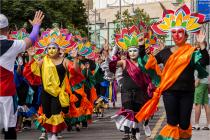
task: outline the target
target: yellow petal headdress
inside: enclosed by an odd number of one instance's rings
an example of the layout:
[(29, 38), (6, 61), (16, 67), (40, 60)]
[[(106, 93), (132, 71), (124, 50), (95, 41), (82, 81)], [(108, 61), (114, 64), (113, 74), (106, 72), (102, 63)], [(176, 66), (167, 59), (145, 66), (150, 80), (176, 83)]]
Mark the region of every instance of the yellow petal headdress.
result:
[(60, 29), (54, 28), (56, 29), (48, 29), (42, 33), (42, 34), (38, 42), (37, 41), (35, 46), (39, 49), (37, 49), (39, 53), (41, 52), (43, 53), (46, 48), (51, 44), (53, 43), (57, 45), (59, 48), (67, 50), (72, 50), (70, 49), (76, 46), (76, 41), (75, 43), (72, 39), (72, 34), (68, 33), (68, 30), (64, 29)]
[(158, 22), (153, 24), (151, 27), (154, 32), (160, 35), (164, 35), (168, 33), (171, 29), (176, 28), (182, 28), (189, 32), (194, 33), (200, 30), (201, 24), (202, 23), (203, 23), (205, 19), (205, 15), (198, 13), (191, 13), (190, 9), (186, 6), (188, 5), (184, 5), (178, 9), (174, 12), (173, 10), (164, 10), (162, 20), (158, 21)]
[(138, 44), (141, 34), (137, 26), (134, 25), (130, 28), (123, 28), (121, 32), (121, 34), (115, 34), (115, 43), (121, 48), (125, 51), (127, 51), (129, 47), (137, 47), (137, 48), (139, 47)]

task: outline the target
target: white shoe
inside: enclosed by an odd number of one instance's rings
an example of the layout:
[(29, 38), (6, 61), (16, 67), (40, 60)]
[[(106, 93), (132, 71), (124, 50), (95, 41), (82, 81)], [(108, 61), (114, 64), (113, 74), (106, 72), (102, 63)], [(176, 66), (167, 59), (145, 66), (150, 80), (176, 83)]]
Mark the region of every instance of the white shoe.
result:
[(143, 124), (144, 131), (146, 136), (149, 137), (151, 136), (151, 130), (149, 126), (149, 125), (144, 126)]
[(200, 125), (198, 124), (194, 124), (196, 125), (192, 126), (192, 130), (200, 130)]
[(40, 137), (39, 136), (39, 140), (45, 140), (46, 138), (46, 133), (42, 133)]
[(140, 140), (140, 132), (136, 133), (136, 139), (139, 140)]
[(57, 134), (53, 134), (51, 138), (51, 140), (58, 140), (58, 139), (56, 135)]

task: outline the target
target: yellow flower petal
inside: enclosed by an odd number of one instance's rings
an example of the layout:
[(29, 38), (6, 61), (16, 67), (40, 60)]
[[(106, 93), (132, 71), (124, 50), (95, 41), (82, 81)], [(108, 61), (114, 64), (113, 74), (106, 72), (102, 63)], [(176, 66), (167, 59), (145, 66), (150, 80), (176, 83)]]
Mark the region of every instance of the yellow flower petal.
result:
[(192, 25), (187, 27), (187, 30), (192, 31), (190, 30), (194, 30), (201, 27), (201, 25), (197, 23), (196, 23), (192, 24)]
[(182, 13), (181, 12), (177, 15), (176, 19), (176, 23), (175, 26), (181, 26), (182, 25), (183, 17)]
[(164, 17), (163, 19), (166, 25), (169, 26), (171, 25), (171, 19), (169, 18)]
[(127, 50), (127, 47), (125, 43), (123, 42), (118, 42), (118, 44), (123, 50)]
[(189, 20), (190, 19), (190, 15), (187, 15), (183, 17), (183, 21)]
[(190, 28), (188, 27), (192, 26), (192, 23), (193, 25), (196, 21), (196, 18), (192, 17), (194, 18), (190, 18), (186, 26), (186, 28)]
[(158, 27), (163, 30), (166, 31), (170, 29), (170, 26), (168, 26), (164, 24), (159, 24)]

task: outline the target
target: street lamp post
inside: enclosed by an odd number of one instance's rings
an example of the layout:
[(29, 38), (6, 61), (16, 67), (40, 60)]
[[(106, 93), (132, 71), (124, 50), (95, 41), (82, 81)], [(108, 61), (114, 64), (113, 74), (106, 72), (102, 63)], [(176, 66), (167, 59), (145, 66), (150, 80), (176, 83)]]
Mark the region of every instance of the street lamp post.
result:
[(95, 7), (95, 23), (94, 21), (95, 25), (95, 44), (97, 44), (96, 33), (96, 13), (97, 15), (96, 11), (97, 12)]
[(121, 6), (121, 0), (119, 0), (119, 5), (120, 9), (119, 13), (120, 11), (120, 31), (122, 27), (122, 18), (121, 11), (122, 13), (121, 8), (122, 4)]
[[(119, 14), (120, 14), (120, 31), (122, 29), (122, 0), (119, 0)], [(116, 3), (118, 0), (116, 0), (115, 2), (112, 3), (112, 4), (107, 4), (107, 7), (116, 7), (116, 6), (110, 6), (117, 3)], [(131, 4), (133, 9), (133, 12), (134, 12), (134, 0), (132, 0), (132, 4)], [(126, 0), (123, 0), (123, 2), (124, 2), (130, 5), (128, 2), (126, 2)], [(117, 7), (118, 7), (118, 6)], [(108, 35), (109, 36), (109, 35)], [(108, 41), (109, 41), (109, 40)]]
[(89, 27), (90, 29), (89, 25), (90, 27), (89, 22), (90, 22), (89, 15), (89, 0), (88, 1), (88, 6), (87, 4), (88, 10), (88, 40), (89, 38)]

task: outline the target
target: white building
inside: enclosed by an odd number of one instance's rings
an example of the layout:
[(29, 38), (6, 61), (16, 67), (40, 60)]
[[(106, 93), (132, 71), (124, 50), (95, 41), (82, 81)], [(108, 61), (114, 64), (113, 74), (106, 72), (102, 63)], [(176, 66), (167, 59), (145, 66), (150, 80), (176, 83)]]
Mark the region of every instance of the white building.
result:
[[(128, 9), (130, 13), (132, 13), (134, 9), (138, 7), (142, 9), (149, 14), (150, 18), (155, 19), (162, 17), (162, 14), (163, 10), (160, 5), (159, 2), (161, 2), (166, 8), (171, 9), (177, 9), (181, 4), (177, 3), (181, 1), (186, 4), (192, 9), (190, 10), (196, 11), (195, 5), (197, 0), (83, 0), (89, 12), (88, 14), (89, 20), (89, 24), (88, 26), (92, 28), (90, 29), (91, 35), (91, 40), (95, 42), (99, 48), (104, 42), (104, 38), (108, 39), (109, 43), (113, 42), (112, 37), (114, 33), (114, 29), (115, 27), (113, 21), (115, 18), (115, 14), (119, 11), (123, 12), (124, 10)], [(166, 40), (166, 44), (168, 45), (172, 45), (171, 37), (169, 36)], [(208, 28), (208, 37), (209, 35), (209, 30), (210, 26), (207, 23), (206, 28)], [(194, 40), (192, 36), (189, 40), (190, 41)]]

